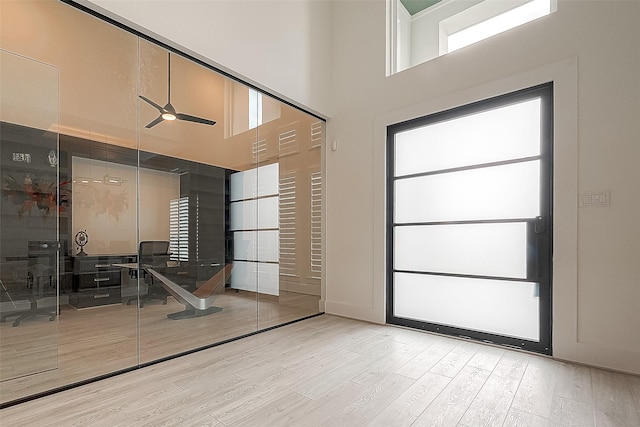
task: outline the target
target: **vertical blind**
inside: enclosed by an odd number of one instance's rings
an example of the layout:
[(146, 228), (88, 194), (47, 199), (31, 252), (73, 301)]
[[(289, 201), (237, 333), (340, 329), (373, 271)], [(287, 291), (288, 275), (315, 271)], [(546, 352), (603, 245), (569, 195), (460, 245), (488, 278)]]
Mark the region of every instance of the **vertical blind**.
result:
[(280, 252), (280, 275), (297, 276), (296, 263), (296, 181), (295, 170), (281, 174), (279, 185), (279, 191), (280, 195), (279, 200)]
[(312, 278), (320, 279), (322, 270), (322, 184), (322, 171), (315, 171), (311, 173), (311, 261), (311, 268)]
[(189, 197), (183, 197), (178, 199), (174, 199), (170, 201), (170, 250), (171, 254), (170, 259), (176, 261), (189, 261), (188, 250), (188, 243), (189, 239), (188, 232), (188, 213)]

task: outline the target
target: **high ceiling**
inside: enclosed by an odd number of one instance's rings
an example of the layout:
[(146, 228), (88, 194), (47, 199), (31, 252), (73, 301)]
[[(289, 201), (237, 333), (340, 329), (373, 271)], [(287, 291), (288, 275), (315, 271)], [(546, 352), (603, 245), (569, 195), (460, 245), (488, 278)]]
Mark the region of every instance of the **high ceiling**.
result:
[(400, 0), (403, 5), (412, 16), (421, 11), (441, 1), (442, 0)]

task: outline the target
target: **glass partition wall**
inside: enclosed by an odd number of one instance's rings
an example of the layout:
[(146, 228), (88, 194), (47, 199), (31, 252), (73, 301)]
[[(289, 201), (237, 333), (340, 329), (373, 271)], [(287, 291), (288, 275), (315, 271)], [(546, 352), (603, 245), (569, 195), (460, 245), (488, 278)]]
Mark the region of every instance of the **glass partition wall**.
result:
[(0, 314), (0, 406), (59, 388), (126, 370), (319, 313), (322, 261), (322, 183), (321, 154), (324, 143), (324, 121), (152, 42), (57, 1), (0, 2), (1, 132), (2, 215), (0, 225)]
[[(66, 207), (57, 202), (65, 197), (59, 194), (61, 186), (57, 185), (59, 172), (58, 134), (58, 81), (59, 71), (56, 67), (0, 50), (0, 92), (2, 96), (0, 103), (0, 175), (2, 179), (2, 196), (0, 203), (0, 321), (0, 381), (7, 381), (25, 376), (58, 369), (58, 334), (56, 320), (60, 284), (58, 272), (59, 251), (58, 242), (58, 225), (66, 221)], [(40, 81), (40, 91), (33, 93), (20, 82), (25, 77)], [(30, 329), (28, 336), (21, 332), (19, 326), (33, 321), (39, 324)], [(16, 122), (28, 123), (30, 127), (12, 125)]]

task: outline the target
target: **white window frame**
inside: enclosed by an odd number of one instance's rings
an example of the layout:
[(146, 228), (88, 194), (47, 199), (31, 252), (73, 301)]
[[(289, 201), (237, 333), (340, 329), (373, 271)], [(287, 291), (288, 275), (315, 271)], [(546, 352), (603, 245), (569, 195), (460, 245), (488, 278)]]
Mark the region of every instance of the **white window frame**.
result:
[(486, 39), (554, 12), (557, 7), (557, 0), (486, 0), (444, 20), (440, 21), (439, 26), (440, 55), (446, 54)]
[[(557, 0), (469, 0), (470, 6), (458, 0), (444, 0), (410, 17), (399, 0), (387, 0), (387, 76), (391, 75), (501, 33), (555, 12), (557, 8)], [(495, 30), (491, 30), (463, 45), (453, 46), (456, 39), (481, 30), (492, 24), (496, 25)], [(504, 23), (511, 17), (527, 11), (513, 24)]]

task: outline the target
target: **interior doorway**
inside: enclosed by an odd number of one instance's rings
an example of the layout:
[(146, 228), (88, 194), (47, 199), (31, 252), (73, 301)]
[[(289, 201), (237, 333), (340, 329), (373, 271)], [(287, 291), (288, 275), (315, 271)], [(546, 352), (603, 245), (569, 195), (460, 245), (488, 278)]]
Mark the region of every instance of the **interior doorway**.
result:
[(388, 127), (388, 280), (387, 322), (510, 346), (551, 355), (552, 187), (553, 87), (551, 83), (473, 103)]

